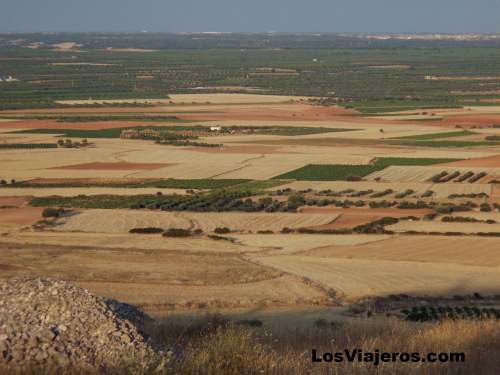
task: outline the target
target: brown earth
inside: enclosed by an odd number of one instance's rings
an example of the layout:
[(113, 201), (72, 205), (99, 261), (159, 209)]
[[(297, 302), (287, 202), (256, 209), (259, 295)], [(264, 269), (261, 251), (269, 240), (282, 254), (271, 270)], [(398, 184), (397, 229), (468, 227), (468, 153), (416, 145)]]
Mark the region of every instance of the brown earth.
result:
[(149, 312), (175, 308), (238, 307), (250, 307), (270, 305), (286, 305), (328, 303), (330, 299), (322, 290), (306, 283), (300, 279), (252, 262), (237, 254), (187, 254), (179, 251), (159, 250), (155, 251), (136, 249), (80, 247), (15, 244), (1, 244), (2, 262), (0, 277), (42, 275), (71, 281), (105, 297), (117, 299), (139, 306)]
[(9, 197), (11, 196), (4, 197), (0, 196), (0, 207), (19, 207), (23, 206), (27, 203), (29, 202), (29, 198), (25, 197)]
[(182, 118), (195, 121), (210, 120), (216, 121), (227, 120), (253, 120), (276, 121), (284, 120), (291, 121), (319, 121), (330, 120), (337, 117), (346, 118), (357, 115), (357, 112), (339, 107), (324, 107), (301, 104), (275, 104), (271, 105), (265, 105), (227, 106), (223, 108), (217, 108), (214, 105), (214, 113), (204, 113), (184, 114)]
[(193, 151), (207, 153), (230, 154), (277, 154), (282, 153), (289, 154), (294, 152), (285, 151), (281, 151), (279, 147), (266, 146), (254, 145), (243, 145), (239, 146), (235, 146), (213, 147), (192, 147), (184, 149), (188, 151)]
[(496, 156), (485, 157), (479, 158), (467, 159), (449, 163), (439, 164), (435, 166), (444, 166), (467, 167), (481, 167), (500, 168), (500, 155), (494, 155)]
[(492, 190), (489, 201), (491, 203), (500, 203), (500, 186), (499, 184), (495, 184), (494, 186), (493, 184)]
[[(489, 114), (485, 115), (472, 113), (468, 114), (445, 117), (440, 120), (432, 121), (432, 125), (443, 127), (455, 128), (456, 126), (460, 126), (468, 129), (474, 127), (483, 126), (487, 126), (495, 124), (500, 124), (500, 114)], [(425, 126), (425, 121), (421, 123)]]
[(305, 208), (302, 212), (315, 213), (325, 213), (339, 214), (339, 216), (336, 220), (329, 224), (316, 227), (313, 229), (333, 229), (352, 228), (356, 226), (366, 224), (384, 217), (401, 217), (412, 216), (421, 217), (433, 211), (429, 209), (412, 209), (404, 210), (393, 208), (380, 208), (376, 209), (364, 208), (353, 208), (345, 209), (333, 207), (318, 207), (314, 208)]
[(132, 184), (157, 180), (158, 179), (124, 178), (38, 178), (31, 180), (27, 181), (31, 185), (43, 186), (52, 185), (100, 185), (107, 186), (105, 185), (126, 184)]
[(0, 226), (18, 226), (31, 225), (42, 219), (41, 214), (44, 208), (30, 207), (24, 208), (10, 208), (0, 209)]
[(324, 258), (340, 258), (355, 259), (422, 262), (435, 263), (449, 263), (489, 267), (500, 267), (500, 259), (497, 248), (498, 240), (494, 238), (451, 237), (437, 236), (420, 236), (396, 236), (382, 240), (359, 245), (354, 250), (352, 246), (327, 246), (306, 251), (305, 255)]
[(139, 163), (117, 162), (104, 163), (102, 162), (95, 162), (93, 163), (86, 163), (82, 164), (72, 165), (50, 168), (51, 169), (76, 170), (148, 170), (159, 169), (173, 164), (161, 163)]

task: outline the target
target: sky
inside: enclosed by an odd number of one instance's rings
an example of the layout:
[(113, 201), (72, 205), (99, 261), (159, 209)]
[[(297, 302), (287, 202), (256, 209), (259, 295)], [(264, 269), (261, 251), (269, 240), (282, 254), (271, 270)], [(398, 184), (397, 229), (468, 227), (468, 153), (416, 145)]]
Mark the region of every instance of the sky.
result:
[(0, 32), (69, 31), (117, 31), (187, 32), (213, 31), (240, 32), (368, 32), (378, 33), (389, 32), (399, 33), (436, 32), (456, 33), (479, 32), (500, 32), (500, 0), (222, 0), (0, 0)]

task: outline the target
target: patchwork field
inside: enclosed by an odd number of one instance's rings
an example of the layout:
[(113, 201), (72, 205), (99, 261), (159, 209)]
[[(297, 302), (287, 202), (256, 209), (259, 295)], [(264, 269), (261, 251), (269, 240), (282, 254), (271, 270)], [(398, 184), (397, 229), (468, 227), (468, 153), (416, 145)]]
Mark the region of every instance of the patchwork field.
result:
[(217, 228), (227, 227), (232, 230), (250, 232), (266, 230), (279, 231), (286, 227), (291, 228), (308, 227), (328, 224), (334, 221), (338, 214), (304, 214), (270, 213), (255, 214), (233, 213), (218, 214), (214, 213), (187, 213), (151, 212), (123, 210), (88, 210), (59, 220), (56, 224), (55, 230), (66, 231), (74, 231), (110, 233), (125, 233), (134, 228), (157, 227), (166, 229), (171, 228), (179, 228), (195, 230), (200, 229), (211, 233)]
[[(158, 316), (172, 310), (209, 311), (221, 309), (299, 308), (317, 306), (330, 308), (364, 298), (394, 294), (427, 295), (500, 294), (500, 259), (498, 255), (499, 209), (500, 145), (484, 138), (499, 134), (493, 123), (500, 115), (492, 109), (466, 109), (456, 108), (395, 110), (373, 113), (381, 105), (349, 108), (321, 103), (322, 97), (237, 93), (211, 93), (195, 90), (199, 93), (139, 98), (61, 99), (66, 107), (14, 109), (0, 111), (0, 144), (57, 144), (53, 149), (0, 148), (0, 241), (0, 278), (15, 275), (43, 275), (71, 280), (99, 294), (137, 305)], [(160, 234), (132, 234), (128, 231), (139, 228), (184, 229), (187, 237), (167, 237)], [(124, 128), (137, 131), (151, 130), (152, 138), (120, 139)], [(406, 64), (380, 64), (369, 71), (407, 71)], [(68, 138), (74, 143), (87, 139), (89, 146), (65, 147)], [(73, 199), (94, 209), (62, 204)], [(453, 127), (468, 121), (477, 129)], [(115, 208), (106, 207), (104, 196), (116, 203)], [(58, 211), (59, 206), (74, 207), (68, 211)], [(161, 144), (165, 138), (178, 143)]]

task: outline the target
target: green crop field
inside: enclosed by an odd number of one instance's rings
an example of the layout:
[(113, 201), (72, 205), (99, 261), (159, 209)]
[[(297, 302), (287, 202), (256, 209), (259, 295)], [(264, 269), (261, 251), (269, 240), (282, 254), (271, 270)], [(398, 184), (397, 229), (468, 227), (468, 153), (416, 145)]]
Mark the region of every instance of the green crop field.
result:
[[(201, 189), (205, 190), (226, 188), (233, 187), (241, 187), (249, 190), (255, 182), (255, 189), (266, 188), (265, 181), (253, 181), (246, 179), (158, 179), (160, 180), (145, 181), (114, 183), (104, 182), (100, 184), (95, 182), (74, 182), (68, 181), (46, 184), (31, 183), (30, 181), (16, 183), (16, 187), (25, 188), (33, 188), (76, 187), (99, 187), (122, 188), (152, 188), (193, 189)], [(271, 181), (271, 185), (276, 186), (277, 181)]]
[(423, 166), (437, 164), (454, 162), (462, 159), (442, 158), (409, 158), (387, 157), (380, 157), (382, 158), (377, 158), (373, 164), (377, 166), (385, 167), (392, 166)]
[[(387, 113), (395, 111), (428, 108), (455, 108), (476, 99), (498, 98), (499, 83), (488, 82), (488, 89), (492, 94), (484, 94), (484, 83), (481, 79), (432, 81), (424, 79), (426, 75), (479, 77), (500, 75), (500, 50), (495, 42), (483, 43), (467, 43), (420, 41), (378, 41), (324, 34), (320, 37), (304, 35), (235, 34), (196, 38), (188, 35), (162, 34), (157, 35), (88, 33), (57, 34), (0, 34), (0, 72), (6, 72), (18, 80), (13, 82), (0, 82), (0, 109), (49, 108), (64, 107), (56, 102), (61, 100), (102, 99), (145, 99), (167, 99), (170, 93), (192, 93), (193, 88), (206, 87), (205, 92), (218, 92), (218, 86), (239, 87), (236, 92), (249, 88), (259, 88), (261, 93), (323, 97), (329, 100), (321, 102), (327, 105), (338, 102), (367, 114)], [(82, 53), (70, 54), (52, 49), (49, 44), (68, 40), (81, 44)], [(124, 48), (122, 46), (153, 49), (147, 53), (111, 53), (105, 50), (109, 47)], [(285, 69), (293, 71), (294, 75), (260, 74), (258, 68)], [(40, 49), (25, 48), (35, 42), (45, 43)], [(454, 91), (465, 91), (467, 95), (459, 96), (449, 95)], [(14, 47), (10, 40), (17, 40)], [(140, 79), (147, 75), (152, 79)]]
[[(15, 133), (42, 134), (56, 134), (71, 138), (120, 138), (121, 133), (125, 128), (113, 128), (94, 130), (73, 129), (67, 128), (69, 129), (31, 129), (12, 132)], [(149, 126), (137, 126), (127, 128), (125, 129), (135, 129), (139, 130), (150, 129), (161, 131), (168, 131), (191, 130), (200, 129), (200, 127), (168, 126), (161, 127)]]
[(347, 180), (350, 178), (363, 177), (385, 168), (385, 166), (371, 165), (308, 165), (275, 177), (273, 179), (290, 179), (310, 181), (324, 181)]
[[(34, 129), (15, 131), (12, 133), (47, 134), (57, 134), (71, 138), (119, 138), (122, 131), (126, 128), (112, 128), (96, 130), (87, 130), (66, 128), (68, 129)], [(291, 136), (318, 134), (332, 132), (339, 132), (352, 131), (356, 129), (323, 128), (325, 127), (303, 127), (269, 126), (262, 126), (258, 127), (242, 127), (242, 129), (246, 129), (255, 134)], [(210, 127), (199, 125), (168, 125), (164, 126), (133, 126), (126, 129), (135, 129), (139, 130), (150, 129), (161, 131), (181, 131), (204, 132), (208, 131)], [(238, 128), (236, 127), (223, 127), (223, 131), (229, 129)]]
[(394, 138), (394, 139), (409, 140), (420, 140), (424, 141), (427, 140), (433, 140), (447, 138), (461, 137), (466, 136), (478, 134), (467, 130), (462, 130), (464, 131), (444, 132), (431, 134), (427, 134), (410, 136)]
[(308, 165), (273, 178), (285, 180), (290, 179), (312, 181), (325, 181), (346, 180), (364, 177), (370, 174), (386, 168), (393, 165), (400, 166), (423, 166), (451, 162), (456, 161), (461, 159), (441, 158), (401, 158), (384, 157), (380, 158), (376, 158), (372, 164), (368, 165)]
[(386, 141), (386, 143), (394, 145), (408, 146), (417, 147), (431, 147), (440, 148), (442, 147), (449, 148), (476, 147), (481, 146), (497, 146), (500, 142), (480, 141), (459, 141), (447, 140), (425, 141), (399, 140), (392, 140), (390, 141)]

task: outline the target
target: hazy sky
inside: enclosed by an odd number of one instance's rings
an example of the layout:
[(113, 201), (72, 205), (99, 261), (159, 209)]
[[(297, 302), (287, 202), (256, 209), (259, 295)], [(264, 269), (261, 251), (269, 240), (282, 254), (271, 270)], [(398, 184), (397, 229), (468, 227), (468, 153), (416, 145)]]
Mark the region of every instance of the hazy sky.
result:
[(139, 31), (143, 30), (173, 32), (200, 31), (231, 31), (254, 32), (262, 31), (333, 32), (500, 32), (500, 0), (140, 0), (0, 0), (0, 32), (33, 31)]

